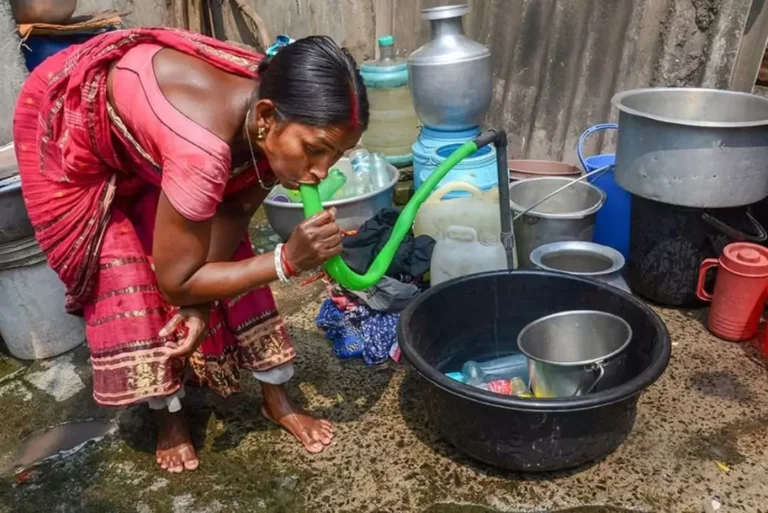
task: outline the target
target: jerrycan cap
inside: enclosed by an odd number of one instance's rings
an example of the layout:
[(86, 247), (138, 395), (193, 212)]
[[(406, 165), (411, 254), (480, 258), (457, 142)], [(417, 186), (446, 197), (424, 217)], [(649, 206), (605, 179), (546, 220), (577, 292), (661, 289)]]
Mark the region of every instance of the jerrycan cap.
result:
[(748, 276), (764, 276), (768, 275), (768, 249), (756, 244), (750, 243), (739, 242), (730, 244), (725, 247), (721, 258), (724, 265), (728, 268), (737, 273)]

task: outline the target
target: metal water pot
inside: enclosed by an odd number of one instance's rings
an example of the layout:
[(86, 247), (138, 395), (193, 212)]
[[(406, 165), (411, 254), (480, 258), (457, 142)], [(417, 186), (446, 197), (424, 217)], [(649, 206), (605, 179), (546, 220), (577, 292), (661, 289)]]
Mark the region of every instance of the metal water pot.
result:
[(467, 5), (453, 5), (422, 10), (422, 19), (429, 20), (431, 28), (431, 40), (411, 54), (408, 60), (409, 74), (416, 113), (425, 126), (445, 130), (462, 130), (481, 125), (491, 104), (492, 80), (491, 53), (487, 47), (465, 36), (462, 25), (462, 17), (470, 11)]

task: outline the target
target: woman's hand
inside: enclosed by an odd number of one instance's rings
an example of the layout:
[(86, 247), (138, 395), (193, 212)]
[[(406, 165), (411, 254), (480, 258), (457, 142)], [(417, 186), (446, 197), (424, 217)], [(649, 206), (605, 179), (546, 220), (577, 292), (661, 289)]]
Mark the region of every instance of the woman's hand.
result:
[(210, 312), (210, 306), (201, 307), (198, 306), (194, 307), (186, 307), (182, 308), (174, 315), (160, 332), (158, 336), (166, 337), (178, 330), (186, 334), (180, 342), (169, 344), (167, 347), (169, 348), (168, 357), (187, 358), (197, 349), (204, 339), (206, 332), (206, 328)]
[(332, 208), (329, 210), (321, 212), (300, 223), (284, 247), (285, 257), (290, 265), (300, 271), (312, 270), (316, 268), (333, 256), (339, 254), (342, 250), (340, 229), (336, 223), (336, 209)]

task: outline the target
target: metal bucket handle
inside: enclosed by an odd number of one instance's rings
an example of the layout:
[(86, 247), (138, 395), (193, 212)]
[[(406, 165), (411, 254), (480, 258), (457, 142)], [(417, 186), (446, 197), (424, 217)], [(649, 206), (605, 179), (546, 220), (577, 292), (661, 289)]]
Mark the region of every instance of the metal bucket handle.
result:
[(586, 395), (592, 392), (603, 378), (605, 374), (604, 361), (599, 361), (594, 363), (593, 363), (589, 370), (593, 372), (597, 371), (598, 375), (589, 387), (582, 393), (578, 387), (572, 396)]
[(577, 147), (577, 151), (578, 157), (583, 168), (586, 172), (587, 167), (583, 153), (583, 147), (585, 142), (588, 137), (594, 133), (605, 130), (613, 129), (618, 130), (619, 126), (615, 123), (601, 123), (593, 126), (589, 128), (580, 136)]
[(767, 240), (768, 234), (761, 224), (747, 211), (746, 216), (758, 234), (755, 236), (744, 233), (732, 227), (708, 213), (702, 213), (702, 219), (703, 221), (738, 242), (747, 241), (759, 243)]

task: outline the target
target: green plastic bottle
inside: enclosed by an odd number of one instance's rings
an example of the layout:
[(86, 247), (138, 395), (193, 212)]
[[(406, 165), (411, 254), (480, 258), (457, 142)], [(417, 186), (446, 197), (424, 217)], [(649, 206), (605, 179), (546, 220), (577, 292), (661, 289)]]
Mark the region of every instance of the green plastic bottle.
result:
[[(332, 168), (325, 180), (322, 181), (318, 186), (318, 191), (322, 202), (331, 200), (336, 193), (343, 188), (347, 181), (347, 177), (342, 171), (337, 168)], [(286, 193), (292, 203), (302, 203), (301, 193), (297, 190), (287, 190)]]

